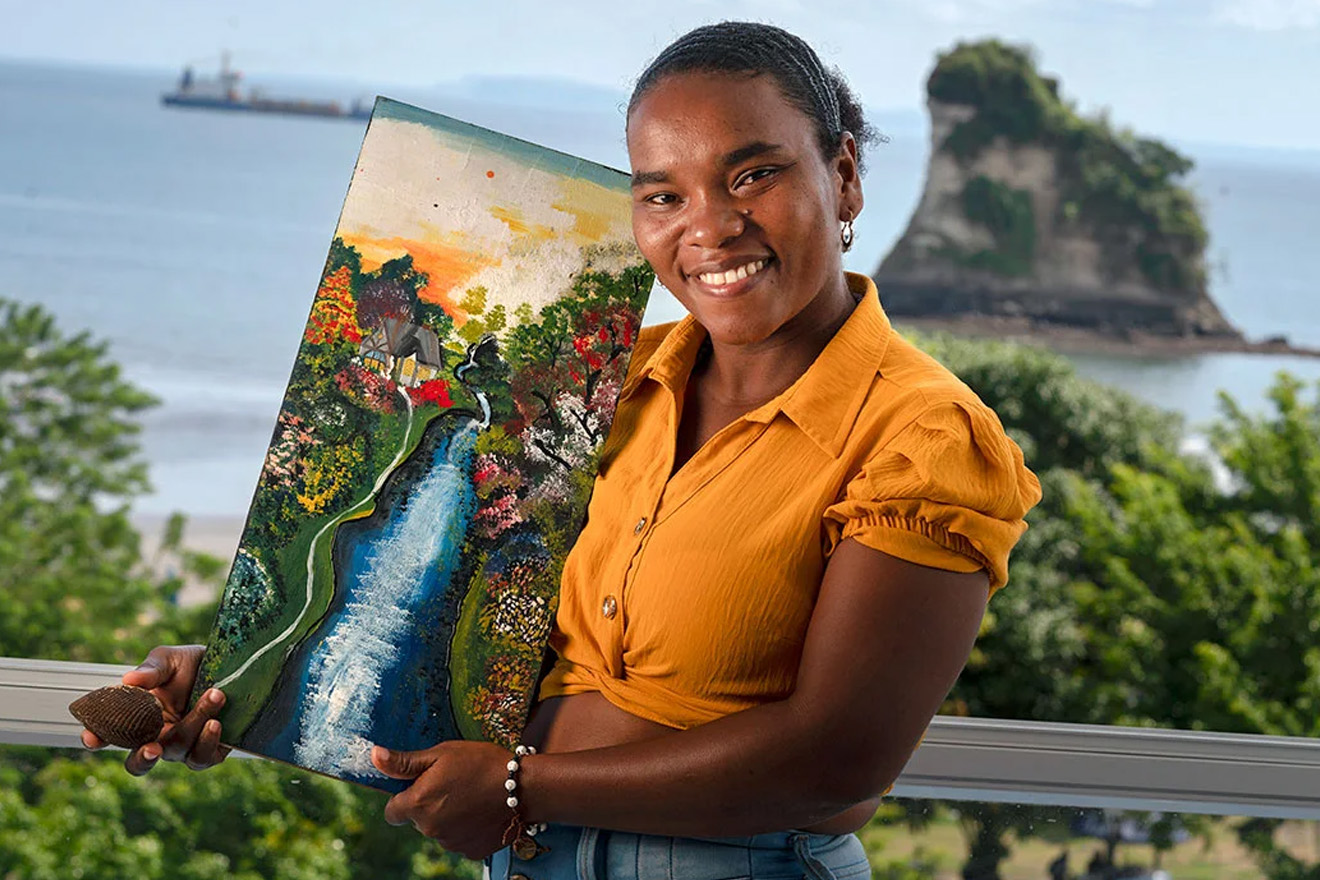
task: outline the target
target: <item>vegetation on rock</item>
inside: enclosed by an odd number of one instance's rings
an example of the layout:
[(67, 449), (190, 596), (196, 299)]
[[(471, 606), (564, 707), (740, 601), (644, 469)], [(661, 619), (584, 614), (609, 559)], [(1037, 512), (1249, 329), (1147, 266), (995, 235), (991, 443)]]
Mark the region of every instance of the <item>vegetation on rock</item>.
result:
[(1036, 237), (1035, 216), (1030, 193), (1024, 190), (1014, 189), (981, 174), (969, 181), (962, 194), (963, 206), (967, 218), (987, 228), (995, 238), (995, 247), (981, 250), (961, 257), (964, 264), (974, 268), (985, 268), (1003, 275), (1019, 276), (1029, 274), (1034, 260)]
[[(1208, 237), (1193, 194), (1181, 182), (1193, 166), (1192, 161), (1160, 141), (1115, 128), (1106, 115), (1086, 118), (1060, 96), (1059, 81), (1039, 73), (1031, 50), (994, 40), (961, 44), (940, 56), (926, 86), (932, 101), (974, 108), (975, 113), (957, 124), (940, 147), (967, 165), (1002, 138), (1011, 146), (1037, 145), (1049, 149), (1055, 157), (1060, 189), (1057, 216), (1037, 220), (1083, 231), (1100, 241), (1107, 265), (1115, 267), (1116, 277), (1123, 267), (1135, 267), (1148, 284), (1164, 292), (1200, 291), (1205, 286), (1204, 251)], [(1007, 275), (1021, 274), (1021, 250), (1000, 242), (1001, 260), (973, 255), (974, 265)], [(984, 222), (973, 208), (966, 216), (975, 222)], [(979, 205), (983, 200), (972, 194), (964, 202)]]

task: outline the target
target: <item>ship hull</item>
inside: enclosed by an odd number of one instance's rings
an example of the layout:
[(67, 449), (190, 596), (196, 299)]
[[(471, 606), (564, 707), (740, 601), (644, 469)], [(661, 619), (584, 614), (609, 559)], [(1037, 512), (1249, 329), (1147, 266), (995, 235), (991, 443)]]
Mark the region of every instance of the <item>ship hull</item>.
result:
[(262, 113), (357, 120), (368, 120), (371, 114), (369, 109), (358, 109), (346, 110), (336, 105), (313, 102), (270, 100), (237, 100), (213, 96), (168, 94), (161, 97), (162, 104), (168, 106), (199, 109)]

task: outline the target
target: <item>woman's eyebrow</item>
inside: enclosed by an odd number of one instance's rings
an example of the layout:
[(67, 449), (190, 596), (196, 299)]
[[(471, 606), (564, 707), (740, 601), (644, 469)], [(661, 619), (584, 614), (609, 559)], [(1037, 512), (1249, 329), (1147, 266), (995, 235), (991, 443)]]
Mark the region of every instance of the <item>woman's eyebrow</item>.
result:
[(670, 178), (666, 171), (649, 171), (633, 172), (631, 179), (631, 187), (634, 188), (650, 184), (668, 182)]
[[(725, 154), (721, 159), (721, 165), (727, 168), (764, 154), (780, 150), (783, 145), (760, 141), (755, 141), (735, 149)], [(652, 184), (669, 182), (670, 178), (666, 170), (633, 172), (631, 179), (631, 187), (635, 188), (641, 186)]]
[(759, 141), (755, 141), (727, 153), (722, 157), (722, 162), (725, 167), (736, 165), (755, 157), (781, 149), (782, 145)]

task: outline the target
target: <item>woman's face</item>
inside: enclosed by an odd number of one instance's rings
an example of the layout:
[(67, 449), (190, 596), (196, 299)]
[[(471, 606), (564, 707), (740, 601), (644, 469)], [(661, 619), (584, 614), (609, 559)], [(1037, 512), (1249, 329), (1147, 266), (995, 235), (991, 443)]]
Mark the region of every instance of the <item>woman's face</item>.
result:
[(627, 143), (633, 174), (633, 230), (640, 249), (664, 284), (708, 331), (715, 342), (744, 345), (762, 342), (791, 327), (837, 316), (836, 297), (843, 293), (840, 221), (854, 218), (863, 206), (854, 140), (846, 135), (837, 157), (823, 158), (811, 119), (785, 99), (773, 77), (693, 73), (665, 76), (648, 90), (629, 116)]

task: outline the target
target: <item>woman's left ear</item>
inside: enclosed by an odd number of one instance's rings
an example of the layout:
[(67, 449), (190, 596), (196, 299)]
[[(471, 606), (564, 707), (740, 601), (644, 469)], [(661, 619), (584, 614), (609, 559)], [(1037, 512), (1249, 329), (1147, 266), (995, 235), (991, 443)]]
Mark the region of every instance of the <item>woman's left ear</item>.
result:
[(862, 193), (857, 143), (851, 132), (845, 131), (841, 135), (839, 151), (835, 161), (835, 166), (840, 188), (839, 213), (838, 219), (842, 222), (852, 221), (860, 214), (864, 202)]

